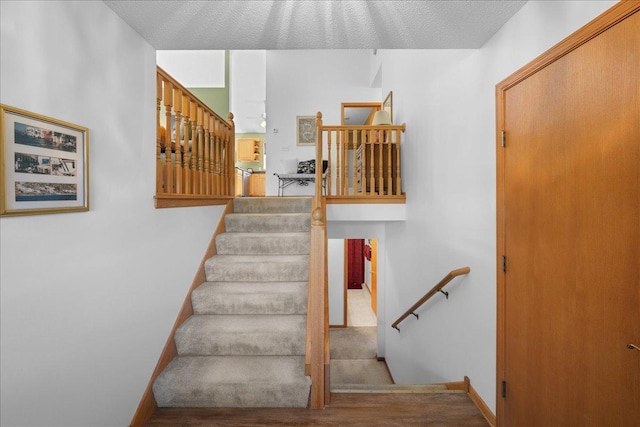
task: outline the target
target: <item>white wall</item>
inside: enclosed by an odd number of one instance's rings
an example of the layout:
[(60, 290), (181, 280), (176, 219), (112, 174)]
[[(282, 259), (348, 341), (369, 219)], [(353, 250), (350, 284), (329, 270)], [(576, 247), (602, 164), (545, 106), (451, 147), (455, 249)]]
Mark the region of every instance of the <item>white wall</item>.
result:
[(328, 239), (328, 287), (329, 309), (329, 324), (341, 326), (346, 323), (344, 308), (345, 300), (344, 295), (345, 277), (344, 279), (345, 267), (344, 263), (345, 251), (345, 243), (344, 239)]
[(165, 50), (156, 52), (156, 63), (165, 71), (185, 87), (190, 88), (224, 88), (226, 79), (225, 66), (225, 50)]
[(230, 52), (230, 95), (230, 110), (234, 115), (234, 122), (236, 126), (236, 133), (265, 133), (265, 128), (261, 127), (262, 116), (266, 111), (266, 50), (235, 50)]
[[(278, 181), (273, 172), (282, 172), (280, 160), (295, 158), (299, 161), (315, 159), (315, 147), (296, 147), (296, 116), (315, 116), (318, 111), (322, 112), (324, 124), (340, 124), (342, 102), (382, 101), (379, 88), (372, 88), (369, 75), (370, 50), (301, 50), (283, 51), (267, 51), (267, 116), (268, 120), (266, 133), (267, 143), (267, 195), (277, 195)], [(303, 187), (293, 184), (284, 191), (286, 195), (314, 194), (314, 186)]]
[(495, 85), (609, 7), (613, 2), (528, 2), (482, 49), (471, 51), (382, 51), (382, 94), (392, 90), (395, 122), (407, 122), (406, 141), (402, 151), (403, 179), (407, 195), (407, 222), (386, 225), (386, 328), (452, 269), (470, 265), (471, 273), (449, 285), (449, 300), (438, 294), (418, 311), (419, 321), (411, 316), (400, 324), (401, 333), (386, 333), (386, 359), (397, 382), (422, 382), (461, 381), (466, 374), (482, 398), (495, 413), (496, 349), (496, 304)]
[(101, 2), (0, 2), (0, 103), (89, 127), (90, 137), (90, 171), (91, 211), (82, 213), (0, 218), (0, 248), (1, 426), (123, 426), (128, 425), (149, 379), (221, 213), (222, 207), (154, 210), (153, 203), (155, 188), (155, 51)]

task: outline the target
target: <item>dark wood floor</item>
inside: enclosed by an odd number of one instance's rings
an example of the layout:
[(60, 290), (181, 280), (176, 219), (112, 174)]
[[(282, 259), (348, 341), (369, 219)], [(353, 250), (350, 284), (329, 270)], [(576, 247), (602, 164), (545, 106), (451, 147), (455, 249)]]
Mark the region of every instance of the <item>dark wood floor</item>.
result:
[(433, 426), (485, 426), (489, 425), (466, 393), (398, 394), (368, 394), (332, 394), (330, 405), (323, 410), (268, 408), (245, 409), (237, 408), (197, 408), (193, 409), (159, 408), (145, 426), (156, 427), (253, 426)]

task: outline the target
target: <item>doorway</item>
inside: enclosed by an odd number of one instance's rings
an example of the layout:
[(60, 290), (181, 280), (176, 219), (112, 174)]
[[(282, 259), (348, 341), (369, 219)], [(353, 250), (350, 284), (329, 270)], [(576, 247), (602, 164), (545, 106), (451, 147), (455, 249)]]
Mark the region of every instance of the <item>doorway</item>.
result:
[(375, 243), (377, 239), (345, 239), (345, 262), (346, 270), (345, 275), (346, 279), (345, 288), (345, 326), (377, 326), (377, 256)]
[(497, 425), (634, 425), (640, 412), (640, 353), (628, 345), (640, 345), (640, 125), (640, 85), (637, 77), (640, 73), (640, 12), (640, 5), (620, 3), (498, 86), (498, 133), (504, 132), (504, 144), (498, 142), (498, 245), (499, 265), (498, 280)]

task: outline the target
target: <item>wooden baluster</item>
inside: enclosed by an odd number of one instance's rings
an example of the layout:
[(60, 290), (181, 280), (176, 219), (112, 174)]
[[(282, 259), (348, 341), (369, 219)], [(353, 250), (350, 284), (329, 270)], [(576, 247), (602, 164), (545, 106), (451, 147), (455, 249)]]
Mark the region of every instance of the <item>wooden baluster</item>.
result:
[(210, 161), (210, 117), (209, 113), (205, 111), (203, 115), (203, 128), (204, 138), (203, 142), (204, 144), (203, 173), (203, 194), (210, 195), (211, 191), (209, 171)]
[(196, 171), (197, 163), (198, 152), (197, 141), (197, 103), (192, 99), (190, 99), (191, 132), (190, 138), (191, 146), (190, 170), (191, 188), (191, 194), (198, 194), (197, 183), (197, 175)]
[[(369, 167), (370, 175), (369, 173), (370, 181), (368, 185), (369, 193), (375, 193), (376, 184), (375, 167), (375, 155), (374, 151), (375, 147), (375, 136), (376, 136), (374, 131), (369, 131), (369, 139), (370, 143), (368, 149), (369, 147), (369, 162), (370, 164), (366, 166)], [(366, 153), (365, 156), (366, 159)]]
[(332, 137), (333, 133), (330, 129), (326, 130), (327, 134), (327, 146), (328, 144), (327, 153), (328, 165), (326, 181), (326, 195), (332, 195), (332, 169), (333, 165), (332, 164), (332, 160), (334, 157), (332, 154), (333, 145), (332, 144)]
[(210, 116), (209, 119), (210, 146), (209, 159), (209, 188), (211, 192), (208, 194), (219, 194), (216, 184), (216, 171), (215, 167), (216, 163), (216, 122), (218, 121), (214, 116)]
[(360, 193), (367, 194), (367, 147), (368, 147), (367, 142), (371, 140), (371, 131), (365, 130), (367, 129), (362, 129), (362, 149), (360, 152), (360, 168), (361, 184)]
[[(378, 153), (377, 165), (376, 166), (378, 170), (378, 177), (379, 181), (378, 186), (378, 196), (384, 195), (384, 185), (385, 183), (383, 167), (383, 143), (381, 139), (378, 139), (377, 149)], [(378, 131), (379, 136), (382, 131)]]
[(395, 195), (402, 195), (401, 188), (401, 159), (400, 154), (401, 134), (401, 130), (396, 130), (396, 141), (395, 145), (396, 155), (396, 164)]
[(191, 120), (190, 109), (191, 109), (189, 97), (185, 94), (183, 94), (182, 101), (182, 108), (184, 119), (183, 151), (184, 152), (183, 159), (183, 180), (184, 194), (192, 194), (192, 185), (190, 164), (191, 162), (192, 152), (190, 144)]
[(343, 175), (342, 164), (343, 160), (342, 145), (340, 135), (340, 131), (335, 131), (335, 135), (336, 153), (337, 154), (336, 159), (337, 166), (336, 171), (336, 195), (342, 195), (343, 181), (342, 183)]
[(221, 130), (221, 122), (216, 118), (214, 122), (213, 134), (214, 142), (214, 160), (214, 190), (216, 195), (222, 194), (222, 174), (221, 154), (222, 156), (221, 143), (222, 139), (220, 134)]
[[(226, 122), (220, 121), (218, 124), (218, 149), (219, 187), (220, 194), (227, 195), (229, 191), (232, 191), (231, 195), (234, 195), (235, 177), (230, 181), (227, 180), (227, 162), (226, 153), (231, 141), (229, 139), (231, 130)], [(232, 161), (233, 163), (235, 160), (234, 155), (234, 151), (231, 151)], [(229, 189), (229, 185), (234, 188)], [(235, 167), (231, 170), (235, 171)]]
[(323, 194), (323, 184), (322, 180), (323, 172), (322, 163), (323, 165), (322, 152), (322, 145), (323, 141), (322, 136), (322, 116), (321, 112), (317, 112), (316, 117), (316, 144), (315, 148), (316, 152), (316, 167), (315, 190), (315, 196), (316, 200), (320, 200), (320, 199)]
[(164, 101), (166, 118), (165, 125), (166, 129), (165, 134), (165, 144), (164, 148), (165, 152), (164, 178), (165, 188), (165, 193), (173, 193), (173, 182), (172, 175), (173, 177), (172, 162), (172, 147), (171, 140), (172, 128), (171, 123), (173, 100), (173, 86), (171, 82), (164, 82)]
[(339, 149), (339, 170), (338, 177), (339, 175), (339, 180), (337, 184), (338, 195), (345, 195), (345, 143), (343, 137), (343, 130), (338, 130), (340, 131), (336, 131), (336, 144)]
[(234, 174), (235, 170), (234, 166), (235, 140), (235, 124), (233, 120), (234, 115), (229, 111), (228, 118), (229, 127), (225, 132), (225, 146), (222, 165), (224, 165), (223, 176), (225, 180), (226, 195), (234, 196), (234, 184), (235, 180)]
[[(232, 191), (231, 195), (232, 195), (235, 187), (235, 177), (230, 181), (227, 180), (227, 175), (228, 173), (227, 168), (230, 160), (232, 165), (234, 165), (235, 157), (235, 136), (227, 125), (221, 122), (219, 130), (219, 139), (220, 143), (219, 150), (220, 159), (219, 160), (221, 184), (221, 190), (225, 195), (225, 192)], [(231, 160), (226, 156), (230, 154)], [(232, 151), (228, 151), (230, 146)], [(231, 169), (235, 172), (235, 167)]]
[(331, 132), (333, 132), (336, 155), (335, 160), (336, 158), (336, 164), (335, 175), (336, 173), (335, 186), (336, 184), (335, 192), (336, 196), (341, 194), (341, 147), (340, 142), (339, 131), (335, 130)]
[(203, 110), (202, 106), (197, 106), (197, 154), (196, 177), (196, 194), (203, 194), (203, 182), (202, 178), (203, 164), (204, 153), (203, 148)]
[(213, 155), (212, 162), (213, 180), (212, 182), (214, 194), (221, 195), (221, 179), (219, 163), (220, 161), (220, 142), (219, 135), (220, 123), (219, 119), (215, 116), (213, 123), (212, 133), (213, 143)]
[(235, 155), (235, 135), (232, 129), (225, 126), (220, 128), (220, 139), (221, 143), (220, 147), (221, 151), (220, 156), (220, 160), (222, 183), (222, 188), (229, 188), (227, 187), (235, 188), (235, 182), (233, 178), (230, 182), (227, 180), (229, 173), (228, 167), (231, 165), (232, 170), (236, 171), (234, 167)]
[(342, 157), (341, 162), (342, 170), (341, 183), (342, 181), (341, 190), (341, 195), (348, 195), (349, 179), (348, 172), (349, 174), (349, 166), (348, 157), (349, 149), (347, 135), (344, 129), (339, 133), (342, 152)]
[(393, 178), (392, 167), (393, 160), (392, 153), (392, 144), (391, 131), (385, 131), (385, 142), (384, 146), (387, 152), (387, 160), (385, 176), (386, 184), (386, 194), (390, 195), (394, 194), (393, 188), (394, 176)]
[(360, 143), (360, 131), (356, 130), (351, 130), (352, 149), (353, 157), (353, 195), (357, 194), (359, 190), (358, 189), (358, 182), (359, 178), (358, 173), (358, 163), (356, 158), (358, 150)]
[(174, 91), (174, 100), (175, 104), (174, 108), (175, 116), (175, 173), (174, 172), (175, 180), (175, 194), (182, 194), (182, 178), (183, 174), (182, 161), (181, 135), (180, 131), (182, 118), (181, 114), (182, 110), (182, 91), (176, 88)]
[(156, 116), (157, 122), (156, 145), (156, 193), (163, 193), (162, 172), (162, 155), (161, 157), (162, 147), (161, 123), (160, 121), (161, 111), (163, 78), (159, 73), (157, 76), (157, 86), (156, 90), (157, 100), (157, 111)]

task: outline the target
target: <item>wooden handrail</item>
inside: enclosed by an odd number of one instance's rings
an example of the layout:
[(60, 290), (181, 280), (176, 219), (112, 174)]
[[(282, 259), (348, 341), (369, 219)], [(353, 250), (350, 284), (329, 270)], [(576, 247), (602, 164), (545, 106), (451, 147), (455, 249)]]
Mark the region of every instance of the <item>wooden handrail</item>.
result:
[(401, 322), (407, 317), (412, 314), (417, 317), (419, 316), (413, 312), (438, 292), (442, 292), (448, 298), (448, 294), (441, 289), (448, 284), (451, 280), (458, 276), (470, 273), (470, 267), (463, 267), (451, 271), (437, 284), (409, 309), (401, 316), (390, 326), (396, 330), (400, 331), (397, 325)]

